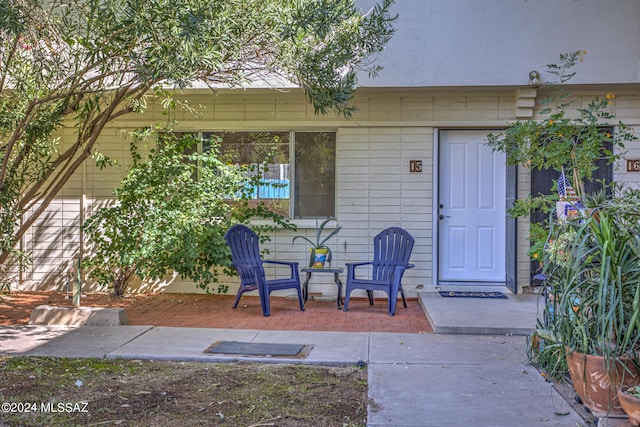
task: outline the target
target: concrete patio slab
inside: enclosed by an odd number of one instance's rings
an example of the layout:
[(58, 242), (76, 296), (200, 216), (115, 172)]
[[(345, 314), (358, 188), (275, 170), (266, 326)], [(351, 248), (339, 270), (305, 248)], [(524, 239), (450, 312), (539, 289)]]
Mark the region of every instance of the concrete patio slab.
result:
[(106, 356), (110, 358), (121, 358), (159, 360), (228, 361), (238, 359), (232, 356), (222, 356), (204, 352), (207, 348), (217, 341), (231, 340), (238, 341), (252, 341), (259, 332), (254, 330), (241, 330), (197, 328), (163, 327), (152, 327), (134, 341), (115, 349)]
[(0, 355), (22, 355), (28, 352), (46, 344), (58, 337), (69, 333), (73, 328), (65, 326), (48, 326), (26, 325), (17, 325), (15, 326), (7, 326), (0, 328)]
[(282, 343), (293, 342), (313, 345), (313, 349), (303, 363), (330, 365), (341, 365), (356, 364), (360, 361), (368, 362), (369, 356), (369, 333), (361, 332), (350, 333), (330, 332), (290, 331), (261, 331), (254, 341)]
[(506, 299), (484, 298), (449, 298), (440, 296), (437, 292), (420, 292), (418, 296), (418, 300), (434, 330), (438, 334), (450, 334), (529, 335), (535, 328), (539, 310), (542, 304), (540, 295), (534, 294), (508, 294)]
[(151, 327), (141, 326), (117, 326), (113, 327), (107, 326), (85, 326), (80, 328), (70, 328), (64, 333), (58, 335), (47, 340), (40, 345), (29, 350), (25, 355), (34, 356), (71, 357), (88, 358), (104, 358), (107, 354), (133, 340), (146, 332)]
[(444, 364), (460, 364), (491, 363), (526, 363), (526, 356), (520, 349), (525, 349), (525, 338), (521, 336), (500, 336), (478, 335), (469, 336), (426, 334), (422, 335), (410, 334), (396, 334), (372, 333), (370, 340), (370, 363)]
[(368, 427), (396, 426), (411, 427), (450, 427), (487, 426), (498, 427), (583, 426), (585, 422), (571, 408), (568, 404), (534, 368), (517, 363), (495, 363), (483, 364), (478, 362), (466, 364), (449, 364), (445, 363), (423, 364), (369, 364), (369, 396), (374, 402), (369, 406)]

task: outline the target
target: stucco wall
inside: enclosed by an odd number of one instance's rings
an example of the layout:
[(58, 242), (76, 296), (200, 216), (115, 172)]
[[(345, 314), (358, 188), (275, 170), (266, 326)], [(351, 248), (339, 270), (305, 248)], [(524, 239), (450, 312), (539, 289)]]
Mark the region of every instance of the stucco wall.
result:
[[(406, 86), (431, 87), (527, 85), (530, 70), (540, 70), (544, 81), (552, 80), (546, 69), (547, 64), (558, 63), (559, 54), (582, 50), (587, 52), (583, 61), (576, 66), (573, 83), (640, 83), (640, 3), (636, 0), (397, 0), (391, 10), (398, 15), (395, 33), (384, 52), (378, 56), (378, 63), (384, 67), (377, 78), (372, 79), (363, 73), (359, 78), (363, 86), (380, 87)], [(357, 0), (358, 4), (366, 11), (376, 0)]]

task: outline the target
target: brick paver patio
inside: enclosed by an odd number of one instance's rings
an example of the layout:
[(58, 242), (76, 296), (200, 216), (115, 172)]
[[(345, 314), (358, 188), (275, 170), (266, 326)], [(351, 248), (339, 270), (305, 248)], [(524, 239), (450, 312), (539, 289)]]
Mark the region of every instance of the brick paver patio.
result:
[[(415, 298), (408, 300), (408, 309), (399, 302), (396, 316), (387, 315), (387, 299), (376, 299), (374, 306), (369, 306), (367, 298), (352, 298), (349, 313), (336, 308), (335, 302), (308, 300), (305, 312), (300, 311), (296, 300), (280, 297), (271, 297), (271, 317), (262, 316), (258, 295), (243, 295), (237, 310), (231, 309), (235, 296), (228, 295), (176, 294), (143, 294), (117, 299), (103, 293), (87, 293), (82, 299), (81, 306), (125, 307), (130, 325), (140, 325), (275, 330), (333, 331), (344, 332), (386, 332), (429, 333), (433, 332), (422, 309)], [(0, 325), (15, 325), (27, 323), (32, 309), (39, 305), (72, 306), (71, 300), (66, 298), (66, 294), (59, 292), (14, 292), (0, 294)]]

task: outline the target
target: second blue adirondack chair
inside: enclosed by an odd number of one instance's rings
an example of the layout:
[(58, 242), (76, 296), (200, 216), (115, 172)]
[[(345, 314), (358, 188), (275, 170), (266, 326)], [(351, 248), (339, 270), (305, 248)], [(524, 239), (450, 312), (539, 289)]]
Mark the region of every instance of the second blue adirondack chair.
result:
[[(378, 290), (388, 294), (388, 314), (394, 316), (396, 309), (398, 292), (400, 292), (405, 309), (407, 306), (405, 296), (401, 284), (401, 280), (405, 270), (414, 267), (409, 261), (414, 243), (414, 238), (404, 229), (397, 227), (391, 227), (379, 233), (374, 239), (374, 248), (373, 261), (356, 263), (347, 263), (347, 280), (345, 296), (344, 311), (348, 311), (349, 300), (351, 292), (356, 289), (362, 289), (367, 291), (370, 305), (373, 305), (373, 291)], [(371, 277), (356, 277), (356, 270), (360, 267), (371, 268)]]
[[(247, 226), (238, 224), (231, 227), (225, 234), (225, 239), (231, 251), (232, 265), (238, 272), (241, 282), (233, 308), (237, 307), (240, 298), (244, 292), (251, 291), (258, 289), (264, 317), (270, 315), (270, 293), (275, 290), (290, 289), (295, 289), (299, 300), (300, 310), (305, 311), (302, 296), (297, 262), (272, 261), (261, 259), (259, 247), (259, 237)], [(267, 280), (263, 264), (269, 264), (287, 266), (291, 269), (289, 277)]]

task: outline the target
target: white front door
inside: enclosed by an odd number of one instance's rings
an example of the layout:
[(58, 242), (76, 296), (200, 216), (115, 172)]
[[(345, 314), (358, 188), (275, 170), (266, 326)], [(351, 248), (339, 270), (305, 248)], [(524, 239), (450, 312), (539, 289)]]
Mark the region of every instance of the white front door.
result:
[(454, 282), (505, 283), (505, 217), (506, 213), (505, 190), (506, 166), (504, 153), (494, 153), (486, 144), (486, 131), (440, 131), (440, 138), (438, 224), (438, 282)]

